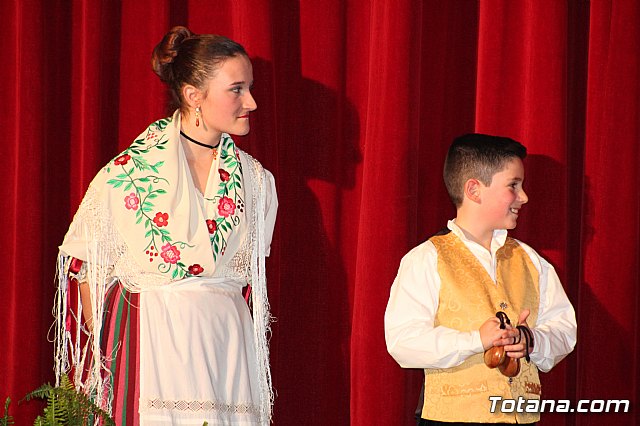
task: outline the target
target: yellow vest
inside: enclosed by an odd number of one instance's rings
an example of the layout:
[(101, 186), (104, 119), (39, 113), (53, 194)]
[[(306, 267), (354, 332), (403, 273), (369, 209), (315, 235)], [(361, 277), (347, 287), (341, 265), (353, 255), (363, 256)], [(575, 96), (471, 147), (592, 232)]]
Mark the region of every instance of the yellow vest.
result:
[[(437, 268), (441, 281), (438, 309), (435, 318), (435, 326), (442, 326), (465, 332), (478, 330), (483, 323), (499, 311), (504, 311), (515, 326), (521, 311), (529, 308), (531, 312), (527, 322), (532, 327), (537, 321), (539, 301), (539, 274), (529, 257), (516, 240), (508, 237), (504, 245), (496, 252), (497, 272), (497, 285), (476, 258), (456, 235), (451, 232), (445, 235), (434, 236), (429, 240), (434, 244), (438, 254)], [(425, 391), (422, 417), (443, 422), (529, 423), (539, 421), (539, 413), (516, 412), (519, 399), (539, 399), (541, 388), (537, 369), (533, 363), (528, 363), (522, 357), (520, 373), (511, 379), (501, 374), (498, 369), (490, 369), (484, 363), (483, 352), (467, 358), (462, 364), (451, 369), (425, 369)], [(490, 411), (492, 403), (489, 396), (500, 396), (501, 400), (494, 402), (495, 412)], [(504, 413), (500, 411), (501, 401), (514, 400), (506, 404)], [(520, 406), (526, 409), (526, 400)]]

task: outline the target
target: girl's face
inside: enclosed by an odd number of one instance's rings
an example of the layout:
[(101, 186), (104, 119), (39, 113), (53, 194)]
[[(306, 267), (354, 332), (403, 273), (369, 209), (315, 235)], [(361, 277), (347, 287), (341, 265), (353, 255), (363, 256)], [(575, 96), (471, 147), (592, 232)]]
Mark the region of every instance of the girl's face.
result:
[(235, 135), (245, 135), (250, 131), (249, 113), (257, 108), (256, 103), (250, 92), (253, 82), (252, 66), (250, 61), (245, 55), (238, 55), (227, 59), (216, 71), (214, 76), (209, 80), (204, 98), (201, 104), (201, 119), (203, 127), (207, 132), (222, 133), (227, 133)]

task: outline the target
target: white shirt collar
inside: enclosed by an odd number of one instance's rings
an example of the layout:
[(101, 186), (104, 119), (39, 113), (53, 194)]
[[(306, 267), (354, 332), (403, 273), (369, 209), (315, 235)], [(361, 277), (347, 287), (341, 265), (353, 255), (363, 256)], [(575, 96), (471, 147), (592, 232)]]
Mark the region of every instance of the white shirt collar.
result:
[[(493, 231), (492, 239), (491, 244), (491, 256), (495, 255), (496, 251), (500, 248), (505, 244), (508, 231), (505, 229), (498, 229)], [(455, 219), (448, 220), (447, 227), (467, 245), (476, 245), (482, 247), (478, 243), (467, 238), (465, 234), (459, 226), (455, 223)]]

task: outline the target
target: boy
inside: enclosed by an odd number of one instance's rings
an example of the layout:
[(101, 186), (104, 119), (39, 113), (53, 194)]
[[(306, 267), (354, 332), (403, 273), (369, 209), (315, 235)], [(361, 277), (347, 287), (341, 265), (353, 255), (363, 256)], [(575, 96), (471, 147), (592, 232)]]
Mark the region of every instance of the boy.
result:
[[(500, 409), (502, 400), (528, 400), (541, 398), (538, 370), (546, 372), (573, 350), (576, 342), (576, 324), (574, 310), (565, 293), (554, 268), (528, 245), (507, 236), (507, 229), (515, 228), (520, 208), (529, 200), (523, 189), (524, 173), (522, 160), (526, 155), (526, 148), (512, 139), (480, 134), (469, 134), (455, 139), (446, 157), (443, 176), (448, 192), (457, 209), (456, 218), (448, 222), (447, 228), (407, 253), (402, 260), (392, 287), (385, 315), (385, 334), (388, 351), (403, 368), (424, 368), (425, 383), (421, 425), (449, 424), (453, 422), (472, 423), (532, 423), (539, 420), (539, 413), (530, 410)], [(504, 348), (507, 357), (519, 360), (520, 372), (509, 378), (496, 368), (485, 366), (484, 351), (495, 346)], [(501, 329), (498, 311), (503, 311), (512, 321)], [(521, 330), (517, 324), (531, 329), (533, 339), (526, 339), (527, 330)], [(520, 359), (528, 355), (531, 362)]]

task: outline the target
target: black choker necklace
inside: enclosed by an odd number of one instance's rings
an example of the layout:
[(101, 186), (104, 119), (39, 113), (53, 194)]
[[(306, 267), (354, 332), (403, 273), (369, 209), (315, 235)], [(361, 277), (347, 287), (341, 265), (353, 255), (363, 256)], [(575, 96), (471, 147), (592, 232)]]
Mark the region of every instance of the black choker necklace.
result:
[(181, 130), (180, 129), (180, 134), (184, 137), (189, 141), (200, 146), (208, 148), (213, 149), (217, 148), (219, 146), (219, 142), (215, 145), (209, 145), (198, 141), (192, 138), (187, 135)]

